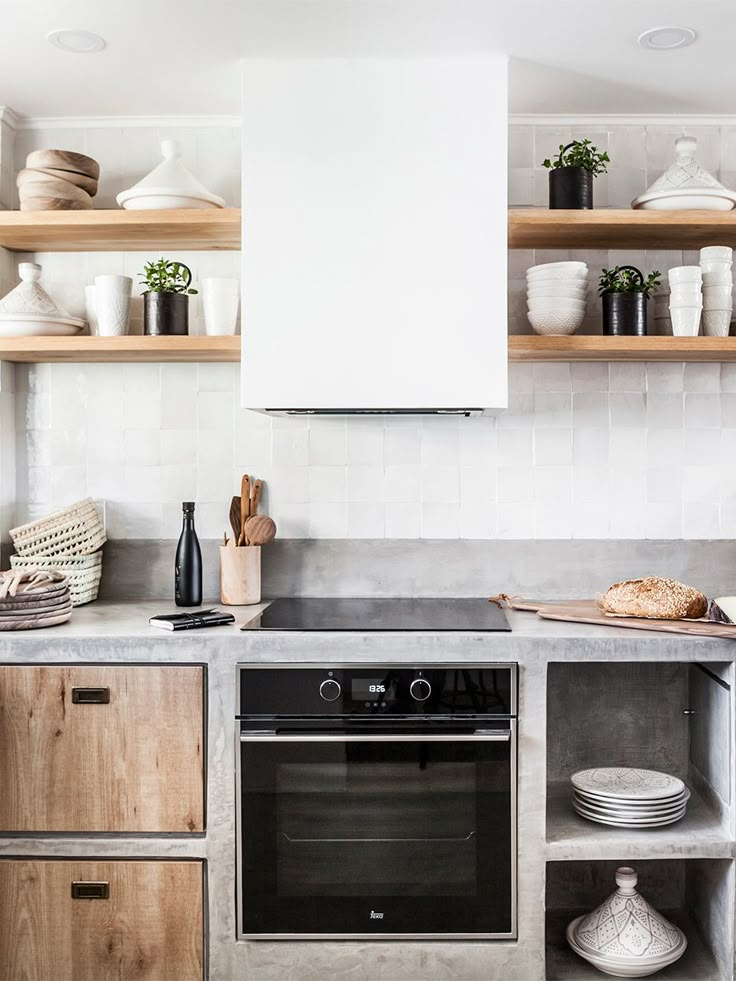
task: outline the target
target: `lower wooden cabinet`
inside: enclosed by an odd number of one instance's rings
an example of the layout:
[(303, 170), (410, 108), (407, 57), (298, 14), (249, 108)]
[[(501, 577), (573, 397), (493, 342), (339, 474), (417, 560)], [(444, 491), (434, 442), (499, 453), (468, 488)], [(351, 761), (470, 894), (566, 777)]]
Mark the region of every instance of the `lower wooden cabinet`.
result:
[(204, 668), (196, 665), (10, 665), (0, 666), (0, 832), (50, 832), (195, 833), (204, 831), (204, 781), (205, 733)]
[(0, 980), (5, 981), (202, 981), (204, 974), (204, 864), (200, 861), (101, 861), (0, 859)]

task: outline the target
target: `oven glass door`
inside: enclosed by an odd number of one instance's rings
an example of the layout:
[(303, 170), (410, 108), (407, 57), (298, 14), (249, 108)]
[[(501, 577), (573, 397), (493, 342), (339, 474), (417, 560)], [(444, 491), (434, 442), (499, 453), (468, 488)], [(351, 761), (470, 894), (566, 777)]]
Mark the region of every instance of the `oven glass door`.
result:
[(242, 936), (423, 936), (514, 937), (515, 787), (515, 736), (513, 725), (505, 730), (466, 735), (364, 734), (241, 734), (240, 923)]

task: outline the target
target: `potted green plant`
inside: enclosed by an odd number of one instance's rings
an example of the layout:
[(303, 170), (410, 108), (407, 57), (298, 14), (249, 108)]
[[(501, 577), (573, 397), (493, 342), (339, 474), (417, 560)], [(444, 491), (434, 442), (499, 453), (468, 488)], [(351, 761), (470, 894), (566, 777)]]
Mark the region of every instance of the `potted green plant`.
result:
[(659, 271), (651, 272), (646, 279), (638, 268), (624, 265), (602, 270), (598, 291), (602, 298), (603, 310), (603, 334), (608, 335), (645, 336), (647, 332), (647, 302), (651, 293), (659, 283), (661, 276)]
[(144, 334), (149, 335), (188, 335), (188, 316), (189, 296), (198, 292), (190, 286), (192, 277), (191, 270), (183, 263), (162, 258), (145, 264), (139, 282), (147, 287), (144, 293)]
[(543, 166), (549, 170), (549, 209), (593, 209), (593, 178), (605, 173), (610, 159), (607, 152), (601, 152), (586, 139), (559, 146), (559, 155), (554, 159), (543, 160)]

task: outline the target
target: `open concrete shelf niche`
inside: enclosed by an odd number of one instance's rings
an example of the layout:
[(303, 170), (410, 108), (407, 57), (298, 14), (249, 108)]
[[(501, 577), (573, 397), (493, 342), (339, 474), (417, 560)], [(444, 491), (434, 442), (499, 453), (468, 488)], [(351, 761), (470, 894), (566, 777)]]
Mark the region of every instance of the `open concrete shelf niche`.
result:
[[(736, 966), (734, 924), (736, 913), (736, 835), (734, 825), (734, 757), (733, 665), (716, 663), (705, 665), (677, 663), (550, 663), (547, 690), (546, 981), (592, 981), (602, 975), (570, 951), (565, 938), (565, 926), (577, 915), (590, 911), (615, 889), (615, 867), (629, 864), (637, 869), (641, 890), (648, 900), (685, 930), (690, 946), (681, 961), (655, 976), (663, 981), (733, 981)], [(667, 827), (645, 831), (609, 828), (577, 817), (570, 804), (569, 776), (578, 769), (615, 765), (628, 765), (663, 770), (683, 778), (693, 793), (685, 820)]]

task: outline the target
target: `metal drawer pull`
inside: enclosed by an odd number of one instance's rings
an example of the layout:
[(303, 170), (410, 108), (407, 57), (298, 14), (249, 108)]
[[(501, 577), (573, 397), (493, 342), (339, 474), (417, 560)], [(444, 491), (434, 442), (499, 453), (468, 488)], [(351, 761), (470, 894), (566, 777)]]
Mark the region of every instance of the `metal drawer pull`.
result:
[(72, 687), (72, 703), (77, 704), (108, 704), (110, 701), (110, 687)]
[(291, 844), (334, 843), (385, 843), (389, 842), (431, 843), (461, 843), (469, 841), (476, 837), (476, 831), (471, 831), (466, 836), (460, 837), (411, 837), (389, 838), (309, 838), (293, 837), (285, 832), (281, 832), (283, 838)]
[(361, 735), (337, 733), (331, 734), (309, 734), (241, 733), (240, 742), (292, 742), (303, 743), (326, 742), (389, 742), (394, 743), (417, 742), (461, 742), (468, 741), (511, 742), (511, 734), (510, 730), (478, 730), (473, 734), (457, 734), (431, 735), (409, 734), (403, 735), (399, 733), (393, 734)]
[(109, 899), (109, 882), (105, 881), (73, 881), (71, 884), (71, 895), (72, 899), (86, 900), (105, 899)]

